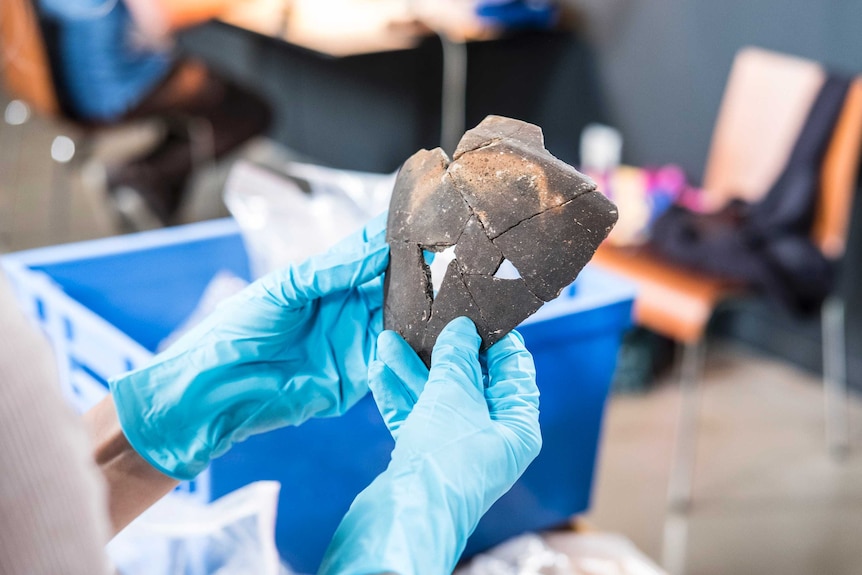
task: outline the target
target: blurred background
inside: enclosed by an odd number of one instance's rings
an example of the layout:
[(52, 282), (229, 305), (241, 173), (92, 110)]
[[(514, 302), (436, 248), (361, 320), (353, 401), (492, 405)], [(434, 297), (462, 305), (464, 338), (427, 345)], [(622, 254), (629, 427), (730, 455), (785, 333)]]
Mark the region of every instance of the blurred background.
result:
[[(854, 264), (862, 250), (862, 220), (855, 204), (862, 141), (862, 0), (2, 0), (0, 5), (0, 252), (12, 254), (12, 260), (34, 268), (45, 267), (37, 250), (15, 261), (15, 252), (161, 229), (186, 242), (183, 229), (210, 220), (235, 219), (249, 254), (252, 275), (323, 249), (332, 239), (385, 207), (396, 170), (416, 150), (440, 146), (450, 155), (464, 132), (492, 113), (539, 124), (548, 151), (592, 176), (619, 206), (621, 221), (588, 269), (608, 274), (630, 289), (628, 318), (613, 329), (612, 359), (596, 383), (611, 395), (594, 407), (597, 438), (587, 448), (583, 501), (554, 511), (578, 517), (578, 530), (619, 534), (644, 554), (644, 565), (671, 573), (860, 573), (862, 562), (862, 277)], [(633, 573), (622, 562), (511, 573)], [(594, 373), (577, 345), (569, 353), (566, 380), (555, 384), (578, 387), (578, 370)], [(60, 291), (116, 325), (109, 311), (99, 309), (109, 297), (83, 301), (63, 278)], [(543, 481), (566, 492), (567, 473), (543, 467)], [(194, 311), (210, 277), (204, 279), (177, 320)], [(558, 527), (550, 520), (525, 520), (523, 532)], [(301, 556), (293, 560), (300, 570), (312, 571), (315, 560)], [(562, 377), (563, 369), (548, 368), (546, 378)], [(268, 471), (242, 480), (278, 478)]]

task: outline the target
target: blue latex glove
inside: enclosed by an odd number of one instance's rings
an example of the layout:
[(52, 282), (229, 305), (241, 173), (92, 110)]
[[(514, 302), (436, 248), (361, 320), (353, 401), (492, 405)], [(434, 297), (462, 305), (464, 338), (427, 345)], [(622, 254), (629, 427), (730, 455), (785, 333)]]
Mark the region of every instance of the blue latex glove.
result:
[(378, 340), (378, 356), (369, 369), (369, 385), (381, 412), (396, 441), (389, 466), (354, 501), (335, 534), (319, 572), (323, 574), (363, 574), (396, 573), (400, 575), (451, 573), (469, 537), (488, 508), (513, 485), (541, 449), (538, 406), (539, 398), (533, 361), (519, 334), (513, 332), (487, 350), (487, 387), (484, 383), (479, 351), (481, 341), (470, 319), (457, 318), (442, 331), (433, 350), (431, 373), (405, 341), (392, 331), (383, 331)]
[(159, 471), (179, 479), (191, 479), (234, 444), (252, 435), (288, 425), (297, 425), (310, 418), (341, 415), (366, 394), (368, 366), (375, 353), (376, 339), (382, 328), (382, 275), (388, 263), (388, 245), (385, 240), (385, 213), (325, 254), (266, 276), (220, 305), (210, 316), (155, 359), (151, 365), (111, 380), (110, 385), (122, 429), (133, 448)]

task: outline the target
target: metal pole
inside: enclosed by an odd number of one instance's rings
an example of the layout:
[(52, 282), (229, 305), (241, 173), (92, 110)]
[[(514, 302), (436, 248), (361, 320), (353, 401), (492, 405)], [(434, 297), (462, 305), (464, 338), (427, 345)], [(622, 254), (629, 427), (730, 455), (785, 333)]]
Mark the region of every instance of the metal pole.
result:
[(821, 310), (823, 349), (823, 365), (826, 433), (827, 445), (832, 456), (836, 459), (840, 460), (845, 458), (849, 450), (848, 396), (846, 366), (845, 313), (845, 302), (834, 296), (827, 299)]
[(687, 549), (689, 530), (688, 518), (685, 513), (668, 511), (664, 521), (661, 557), (661, 565), (669, 575), (684, 575), (686, 568)]
[(698, 422), (700, 384), (705, 346), (704, 339), (702, 338), (696, 342), (683, 344), (680, 370), (680, 409), (675, 448), (669, 481), (668, 500), (670, 509), (683, 512), (690, 506), (696, 453), (696, 441)]
[(445, 33), (440, 33), (443, 59), (442, 97), (441, 108), (441, 146), (448, 154), (452, 154), (465, 130), (467, 75), (467, 67), (468, 61), (467, 46), (465, 42), (451, 40)]

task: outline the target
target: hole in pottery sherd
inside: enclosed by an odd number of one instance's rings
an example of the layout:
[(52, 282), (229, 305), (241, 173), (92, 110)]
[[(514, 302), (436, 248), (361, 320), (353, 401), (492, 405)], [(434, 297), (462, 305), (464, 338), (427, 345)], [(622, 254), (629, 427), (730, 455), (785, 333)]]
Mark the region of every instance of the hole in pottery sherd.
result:
[(451, 261), (456, 260), (456, 246), (454, 245), (438, 251), (423, 250), (423, 255), (425, 263), (430, 269), (433, 293), (433, 296), (436, 298), (444, 279), (446, 271)]
[(498, 268), (494, 275), (495, 278), (500, 279), (513, 280), (522, 278), (521, 277), (520, 273), (511, 261), (505, 258)]

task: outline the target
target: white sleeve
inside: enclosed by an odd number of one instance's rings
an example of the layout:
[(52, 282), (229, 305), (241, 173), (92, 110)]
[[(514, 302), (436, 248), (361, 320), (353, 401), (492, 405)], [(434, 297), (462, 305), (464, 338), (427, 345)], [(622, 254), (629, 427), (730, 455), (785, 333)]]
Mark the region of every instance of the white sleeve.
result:
[(90, 441), (81, 421), (61, 397), (54, 362), (48, 343), (26, 320), (18, 309), (9, 286), (0, 272), (0, 573), (37, 575), (62, 573), (87, 575), (110, 573), (110, 568), (104, 550), (109, 534), (105, 490), (91, 454)]

